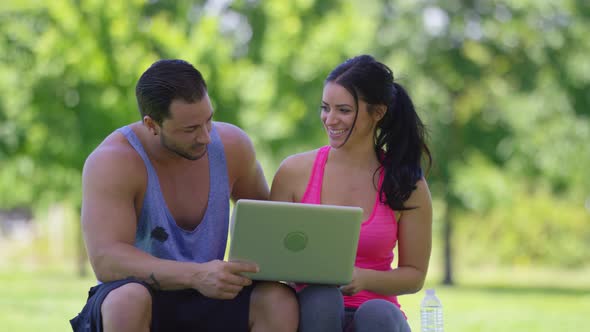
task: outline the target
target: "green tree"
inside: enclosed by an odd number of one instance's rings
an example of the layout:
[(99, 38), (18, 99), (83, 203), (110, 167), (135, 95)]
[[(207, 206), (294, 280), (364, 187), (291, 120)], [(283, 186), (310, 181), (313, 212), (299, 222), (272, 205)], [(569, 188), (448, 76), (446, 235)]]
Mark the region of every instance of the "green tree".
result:
[[(590, 29), (590, 5), (583, 1), (449, 1), (438, 4), (426, 1), (245, 1), (124, 1), (60, 0), (45, 2), (7, 0), (0, 5), (0, 131), (0, 208), (34, 205), (38, 209), (58, 200), (80, 207), (80, 172), (86, 157), (113, 129), (139, 119), (133, 92), (136, 79), (151, 63), (160, 58), (184, 58), (201, 70), (208, 82), (217, 120), (232, 122), (251, 134), (270, 178), (277, 163), (287, 155), (313, 148), (325, 142), (317, 110), (324, 78), (335, 65), (356, 54), (371, 53), (391, 66), (398, 80), (408, 88), (430, 130), (435, 164), (428, 178), (437, 204), (435, 230), (443, 236), (445, 261), (444, 283), (453, 284), (454, 246), (467, 246), (476, 237), (482, 250), (497, 251), (503, 262), (539, 262), (577, 267), (590, 258), (580, 250), (590, 238), (587, 226), (590, 179), (585, 175), (590, 156), (587, 146), (590, 136), (588, 85), (590, 81), (589, 41), (584, 37)], [(532, 240), (547, 242), (546, 231), (568, 240), (562, 251), (564, 260), (545, 249), (518, 245)], [(555, 222), (559, 215), (539, 207), (545, 204), (568, 210), (566, 222)], [(489, 231), (502, 239), (485, 237)]]

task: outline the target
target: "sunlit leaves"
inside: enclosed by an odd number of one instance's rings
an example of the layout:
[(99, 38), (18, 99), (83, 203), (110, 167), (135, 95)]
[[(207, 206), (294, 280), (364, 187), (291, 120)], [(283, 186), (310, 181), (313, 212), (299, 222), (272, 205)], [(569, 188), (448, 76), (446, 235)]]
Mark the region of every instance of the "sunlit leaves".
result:
[[(436, 203), (435, 220), (441, 220), (443, 211), (453, 211), (453, 220), (474, 224), (464, 234), (484, 228), (490, 236), (502, 238), (488, 245), (502, 245), (502, 258), (520, 248), (518, 262), (558, 259), (543, 248), (517, 246), (523, 241), (547, 241), (544, 231), (577, 239), (569, 242), (567, 265), (581, 261), (579, 239), (589, 214), (583, 203), (589, 201), (590, 129), (590, 69), (589, 8), (585, 1), (402, 1), (327, 0), (263, 1), (242, 0), (194, 1), (93, 0), (9, 1), (0, 3), (0, 208), (55, 199), (79, 200), (80, 170), (87, 155), (107, 134), (118, 127), (139, 119), (133, 94), (136, 79), (154, 61), (161, 58), (183, 58), (194, 64), (206, 77), (217, 120), (234, 123), (250, 134), (270, 179), (278, 163), (284, 156), (326, 143), (317, 110), (324, 79), (333, 67), (349, 57), (368, 52), (392, 67), (397, 80), (407, 87), (429, 131), (436, 164), (429, 178)], [(528, 212), (538, 220), (544, 212), (554, 219), (561, 217), (545, 207), (554, 204), (556, 210), (567, 210), (567, 223), (525, 220)], [(503, 232), (507, 224), (512, 232)]]

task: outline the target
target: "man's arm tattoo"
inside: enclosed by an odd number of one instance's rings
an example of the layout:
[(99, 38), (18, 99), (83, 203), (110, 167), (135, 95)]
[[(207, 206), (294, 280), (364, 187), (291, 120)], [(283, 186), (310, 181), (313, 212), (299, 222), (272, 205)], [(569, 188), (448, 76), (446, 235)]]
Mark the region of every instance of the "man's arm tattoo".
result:
[(150, 278), (141, 278), (133, 276), (132, 275), (127, 277), (129, 279), (136, 279), (145, 282), (157, 290), (161, 290), (161, 286), (159, 282), (156, 278), (154, 273), (151, 273), (149, 277)]
[(150, 280), (146, 282), (150, 283), (156, 290), (161, 290), (161, 286), (159, 282), (156, 278), (154, 273), (151, 273), (149, 279)]

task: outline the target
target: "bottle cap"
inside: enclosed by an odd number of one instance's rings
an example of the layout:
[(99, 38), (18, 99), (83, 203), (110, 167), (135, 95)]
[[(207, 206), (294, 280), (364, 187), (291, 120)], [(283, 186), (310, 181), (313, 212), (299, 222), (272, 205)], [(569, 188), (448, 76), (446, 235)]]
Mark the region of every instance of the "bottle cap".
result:
[(433, 289), (426, 289), (426, 295), (433, 295), (435, 294), (435, 290)]

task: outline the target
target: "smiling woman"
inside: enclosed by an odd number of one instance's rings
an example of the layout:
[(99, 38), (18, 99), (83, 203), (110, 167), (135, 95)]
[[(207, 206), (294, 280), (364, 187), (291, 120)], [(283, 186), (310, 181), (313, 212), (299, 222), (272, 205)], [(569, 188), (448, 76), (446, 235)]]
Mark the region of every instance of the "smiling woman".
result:
[[(322, 95), (320, 118), (327, 134), (329, 145), (315, 150), (288, 157), (281, 165), (273, 181), (271, 195), (273, 200), (361, 207), (364, 213), (352, 282), (339, 288), (316, 285), (301, 285), (297, 287), (300, 306), (300, 331), (341, 331), (343, 327), (357, 331), (409, 331), (409, 326), (397, 300), (397, 295), (414, 293), (421, 289), (426, 276), (431, 249), (432, 213), (430, 194), (421, 167), (423, 157), (430, 163), (430, 153), (425, 143), (423, 126), (405, 89), (394, 80), (392, 71), (385, 65), (365, 54), (348, 60), (335, 68), (326, 79)], [(399, 244), (399, 266), (392, 270), (393, 250)]]
[(358, 112), (353, 96), (342, 86), (333, 82), (328, 82), (325, 86), (322, 98), (321, 115), (321, 119), (328, 134), (330, 145), (337, 148), (344, 145), (351, 137), (354, 129), (355, 135), (353, 141), (372, 135), (376, 124), (383, 116), (383, 111), (369, 113), (368, 110), (369, 105), (363, 100), (358, 101)]

